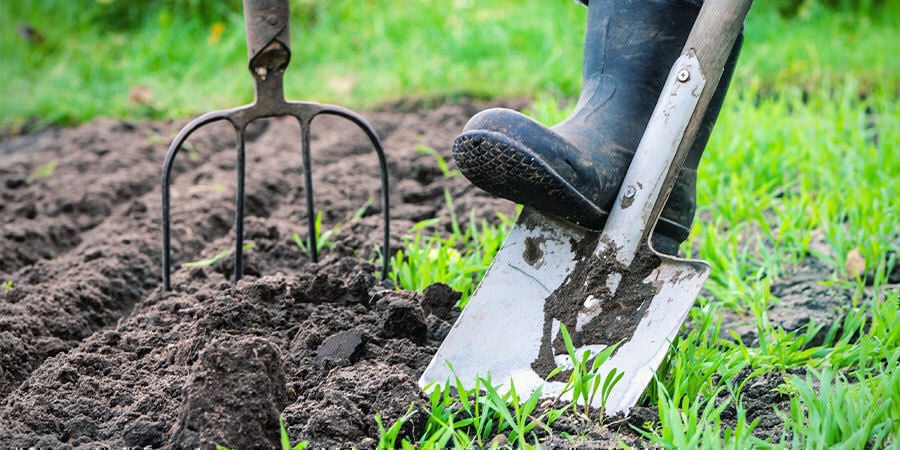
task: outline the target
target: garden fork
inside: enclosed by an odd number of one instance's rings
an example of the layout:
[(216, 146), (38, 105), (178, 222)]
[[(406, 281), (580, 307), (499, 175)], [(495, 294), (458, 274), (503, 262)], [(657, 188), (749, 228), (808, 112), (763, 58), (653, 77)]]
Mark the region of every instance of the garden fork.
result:
[(372, 127), (358, 114), (341, 107), (311, 102), (291, 102), (284, 99), (283, 76), (291, 56), (289, 44), (289, 0), (243, 0), (249, 68), (256, 85), (255, 99), (250, 105), (208, 113), (194, 119), (182, 128), (169, 147), (164, 163), (162, 175), (162, 221), (163, 233), (162, 274), (164, 292), (171, 289), (170, 274), (171, 270), (170, 245), (171, 236), (170, 199), (170, 180), (174, 159), (186, 139), (195, 131), (204, 125), (222, 120), (228, 121), (234, 128), (238, 139), (236, 168), (237, 178), (235, 209), (235, 236), (233, 282), (241, 278), (243, 270), (243, 237), (245, 154), (244, 133), (248, 124), (256, 120), (276, 116), (292, 116), (298, 120), (301, 130), (301, 150), (304, 175), (310, 255), (313, 262), (317, 262), (314, 204), (310, 156), (310, 128), (312, 120), (319, 115), (332, 115), (344, 118), (354, 123), (366, 133), (375, 149), (380, 163), (384, 244), (382, 251), (382, 277), (386, 277), (389, 269), (389, 211), (387, 163), (381, 142)]

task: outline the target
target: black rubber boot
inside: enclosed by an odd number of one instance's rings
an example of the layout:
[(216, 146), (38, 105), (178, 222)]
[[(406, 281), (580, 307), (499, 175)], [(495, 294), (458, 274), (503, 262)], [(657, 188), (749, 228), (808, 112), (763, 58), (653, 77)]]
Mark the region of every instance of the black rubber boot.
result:
[[(589, 6), (584, 55), (583, 90), (573, 113), (558, 125), (548, 128), (517, 112), (501, 108), (486, 110), (472, 117), (453, 145), (453, 156), (463, 174), (474, 184), (491, 193), (591, 229), (602, 229), (619, 188), (656, 104), (669, 70), (680, 54), (699, 11), (699, 2), (695, 0), (594, 0)], [(696, 169), (723, 101), (741, 44), (739, 36), (689, 154), (654, 233), (654, 248), (673, 255), (688, 236), (695, 209)]]

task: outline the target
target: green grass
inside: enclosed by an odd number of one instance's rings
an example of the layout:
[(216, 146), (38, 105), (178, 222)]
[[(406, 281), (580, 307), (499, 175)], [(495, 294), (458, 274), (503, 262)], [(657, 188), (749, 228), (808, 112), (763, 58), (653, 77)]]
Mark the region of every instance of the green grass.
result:
[(497, 448), (509, 443), (517, 448), (539, 448), (537, 430), (549, 430), (548, 426), (561, 416), (562, 409), (550, 409), (538, 414), (537, 409), (540, 399), (540, 388), (526, 398), (520, 398), (513, 383), (509, 389), (501, 393), (488, 375), (484, 378), (477, 378), (474, 386), (468, 390), (456, 379), (454, 385), (448, 382), (442, 386), (430, 386), (425, 389), (430, 393), (429, 418), (424, 432), (419, 439), (402, 438), (402, 448), (446, 448), (450, 446), (458, 448)]
[(398, 250), (391, 260), (391, 270), (389, 277), (395, 285), (404, 289), (419, 291), (434, 283), (445, 283), (462, 294), (457, 306), (461, 308), (465, 306), (474, 290), (493, 260), (512, 224), (511, 220), (498, 213), (500, 225), (490, 225), (485, 218), (479, 222), (473, 214), (469, 216), (467, 225), (464, 229), (457, 218), (450, 193), (445, 190), (444, 194), (451, 225), (449, 236), (434, 228), (440, 222), (439, 218), (425, 220), (413, 226), (403, 238), (403, 248)]
[[(213, 265), (220, 260), (230, 255), (234, 252), (234, 248), (229, 248), (224, 250), (209, 258), (201, 260), (183, 263), (182, 268), (189, 269), (200, 267), (208, 267)], [(242, 245), (242, 249), (246, 251), (255, 248), (255, 243), (246, 243)]]
[[(252, 80), (247, 72), (243, 25), (239, 2), (152, 0), (135, 3), (122, 0), (17, 0), (0, 2), (0, 125), (17, 126), (34, 117), (41, 123), (77, 123), (100, 115), (133, 118), (163, 118), (182, 117), (248, 102), (253, 98)], [(414, 1), (399, 7), (391, 0), (292, 1), (293, 62), (286, 76), (285, 94), (290, 98), (338, 103), (359, 109), (397, 98), (468, 95), (487, 97), (530, 97), (542, 92), (573, 98), (580, 88), (582, 40), (585, 27), (585, 10), (566, 0), (521, 2), (505, 0)], [(791, 86), (814, 90), (856, 79), (862, 92), (885, 85), (896, 94), (900, 78), (900, 61), (887, 50), (900, 34), (897, 2), (890, 2), (865, 15), (846, 7), (834, 12), (811, 2), (792, 20), (781, 18), (772, 2), (756, 2), (746, 24), (747, 39), (736, 79), (765, 93)], [(31, 25), (44, 39), (28, 40), (18, 30), (20, 25)]]
[[(847, 84), (804, 93), (800, 87), (783, 87), (776, 96), (765, 96), (751, 88), (738, 88), (728, 100), (701, 165), (698, 189), (699, 218), (683, 251), (712, 264), (712, 275), (705, 286), (707, 291), (690, 313), (688, 332), (676, 339), (653, 384), (640, 403), (659, 407), (659, 420), (642, 433), (655, 445), (671, 448), (739, 448), (792, 446), (798, 448), (858, 448), (896, 445), (900, 424), (900, 378), (896, 368), (900, 344), (900, 291), (886, 286), (887, 273), (897, 264), (900, 239), (900, 158), (896, 157), (900, 140), (900, 117), (897, 100), (885, 86), (873, 86), (865, 99), (858, 96), (859, 85), (849, 78)], [(766, 311), (781, 300), (771, 292), (771, 285), (810, 259), (816, 259), (830, 268), (820, 283), (850, 292), (851, 298), (839, 323), (813, 324), (788, 332), (772, 324)], [(779, 441), (767, 442), (752, 435), (759, 423), (748, 418), (742, 389), (758, 376), (779, 376), (784, 380), (779, 389), (792, 395), (788, 412), (783, 413), (785, 435)], [(727, 309), (755, 323), (759, 339), (753, 346), (736, 336), (722, 340), (720, 314)], [(528, 112), (546, 123), (556, 123), (573, 106), (571, 101), (541, 96)], [(848, 254), (859, 253), (866, 266), (862, 277), (847, 267)], [(447, 421), (440, 430), (453, 429), (454, 436), (468, 429), (470, 439), (488, 439), (475, 431)], [(724, 425), (718, 415), (730, 405), (736, 413), (736, 424)], [(744, 369), (751, 374), (737, 385), (731, 382)], [(457, 411), (456, 421), (468, 420), (463, 411)], [(806, 371), (806, 376), (789, 375), (791, 370)], [(470, 442), (456, 436), (456, 444)], [(813, 340), (824, 333), (824, 343)]]

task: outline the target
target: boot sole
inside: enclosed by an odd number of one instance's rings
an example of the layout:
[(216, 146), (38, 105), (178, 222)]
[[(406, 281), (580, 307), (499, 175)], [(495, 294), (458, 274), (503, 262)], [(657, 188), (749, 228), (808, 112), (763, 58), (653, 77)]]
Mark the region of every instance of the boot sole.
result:
[[(462, 173), (475, 185), (489, 193), (538, 210), (543, 213), (557, 217), (591, 230), (602, 230), (609, 213), (598, 206), (583, 195), (540, 158), (528, 148), (496, 132), (477, 130), (463, 133), (453, 143), (453, 157)], [(658, 251), (672, 255), (677, 254), (680, 243), (686, 239), (689, 229), (664, 217), (660, 217), (652, 237), (652, 245)]]
[(463, 133), (455, 141), (453, 147), (453, 157), (461, 171), (472, 183), (484, 190), (499, 197), (540, 210), (544, 213), (563, 219), (589, 229), (601, 230), (609, 213), (598, 207), (567, 182), (551, 167), (529, 149), (498, 133), (478, 130)]

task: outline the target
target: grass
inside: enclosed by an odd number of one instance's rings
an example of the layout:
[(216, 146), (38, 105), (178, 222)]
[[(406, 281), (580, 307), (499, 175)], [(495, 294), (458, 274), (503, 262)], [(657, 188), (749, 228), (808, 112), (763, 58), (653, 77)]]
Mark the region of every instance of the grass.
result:
[(526, 398), (520, 398), (514, 385), (501, 394), (488, 376), (477, 379), (472, 389), (467, 389), (457, 380), (452, 386), (449, 382), (442, 386), (430, 386), (425, 389), (430, 392), (430, 404), (429, 417), (424, 433), (417, 441), (406, 438), (401, 441), (404, 448), (445, 448), (451, 446), (458, 448), (486, 447), (495, 448), (510, 443), (519, 448), (539, 448), (536, 430), (545, 429), (562, 415), (562, 409), (551, 409), (538, 414), (537, 409), (540, 398), (540, 388)]
[[(220, 260), (230, 255), (234, 252), (234, 248), (228, 248), (207, 259), (183, 263), (182, 268), (189, 269), (200, 267), (208, 267), (213, 265)], [(242, 245), (242, 249), (246, 251), (255, 248), (255, 243), (246, 243)]]
[[(14, 0), (0, 3), (0, 90), (0, 125), (17, 127), (34, 118), (41, 124), (82, 122), (99, 115), (132, 118), (161, 118), (182, 117), (250, 102), (254, 90), (248, 73), (240, 2), (150, 0), (134, 5), (122, 0)], [(360, 109), (397, 98), (469, 95), (484, 97), (531, 97), (539, 92), (574, 98), (580, 89), (582, 38), (585, 27), (585, 9), (573, 6), (570, 0), (522, 3), (508, 0), (416, 1), (399, 8), (391, 0), (317, 2), (310, 0), (292, 1), (293, 62), (286, 77), (285, 94), (290, 98), (338, 103)], [(773, 2), (756, 2), (746, 25), (747, 42), (736, 78), (758, 90), (770, 93), (788, 85), (811, 91), (855, 80), (862, 91), (889, 84), (895, 91), (900, 79), (900, 62), (886, 51), (899, 33), (897, 2), (887, 2), (864, 15), (847, 6), (834, 12), (809, 1), (793, 20), (782, 19)], [(836, 45), (820, 45), (824, 37)], [(22, 32), (24, 26), (32, 27), (35, 33)]]
[(396, 286), (406, 289), (420, 291), (434, 283), (445, 283), (462, 294), (456, 306), (463, 308), (499, 249), (512, 223), (511, 220), (498, 213), (501, 224), (497, 226), (490, 225), (485, 218), (479, 223), (472, 213), (469, 218), (467, 227), (463, 228), (457, 218), (449, 191), (445, 191), (445, 199), (451, 222), (451, 231), (448, 237), (434, 228), (440, 219), (428, 219), (413, 226), (403, 238), (403, 248), (398, 250), (391, 261), (391, 271), (388, 276)]
[(312, 254), (310, 250), (313, 246), (312, 241), (314, 238), (316, 253), (321, 255), (321, 251), (326, 248), (331, 248), (336, 244), (330, 239), (340, 230), (340, 223), (328, 230), (322, 230), (322, 220), (323, 214), (320, 209), (316, 214), (314, 221), (314, 232), (315, 236), (311, 236), (306, 240), (302, 239), (299, 233), (295, 232), (292, 235), (293, 240), (300, 250), (308, 256)]
[[(792, 20), (780, 17), (773, 2), (756, 2), (745, 27), (746, 41), (732, 89), (700, 168), (697, 218), (684, 253), (711, 263), (712, 275), (641, 404), (658, 407), (658, 418), (640, 431), (652, 445), (671, 448), (719, 447), (872, 448), (897, 446), (900, 429), (900, 353), (900, 292), (886, 281), (898, 262), (900, 210), (900, 101), (900, 61), (889, 50), (900, 33), (898, 2), (842, 2), (836, 11), (806, 0)], [(287, 76), (286, 96), (363, 108), (401, 97), (534, 97), (529, 113), (544, 123), (555, 124), (572, 108), (580, 86), (581, 45), (585, 11), (568, 0), (525, 3), (500, 0), (408, 3), (401, 8), (386, 0), (293, 1), (294, 62)], [(37, 119), (37, 124), (76, 124), (102, 114), (128, 118), (173, 118), (248, 102), (252, 93), (237, 2), (210, 3), (163, 0), (142, 3), (135, 13), (118, 1), (0, 1), (0, 125), (18, 130)], [(568, 406), (540, 409), (536, 400), (496, 390), (486, 377), (473, 391), (449, 385), (432, 390), (428, 409), (378, 421), (382, 447), (533, 446), (561, 414), (575, 414)], [(394, 260), (394, 283), (416, 290), (440, 280), (469, 296), (502, 240), (508, 221), (496, 227), (471, 216), (461, 224), (448, 195), (449, 232), (426, 221), (412, 230)], [(839, 323), (811, 324), (797, 330), (782, 330), (767, 316), (770, 307), (782, 301), (771, 291), (774, 283), (812, 260), (829, 268), (822, 283), (849, 296)], [(753, 434), (760, 424), (748, 417), (746, 385), (761, 376), (781, 378), (780, 390), (791, 398), (781, 413), (784, 435), (764, 442)], [(722, 337), (722, 315), (727, 312), (754, 323), (759, 342), (744, 342), (736, 335)], [(602, 395), (604, 388), (586, 367), (572, 383), (581, 382), (580, 395)], [(412, 414), (428, 414), (425, 433), (404, 437), (400, 430)], [(438, 153), (423, 147), (447, 177), (457, 175)], [(19, 32), (18, 24), (29, 24), (39, 35)], [(736, 418), (726, 424), (719, 416), (728, 408)], [(864, 3), (869, 10), (859, 13), (851, 5)]]
[[(889, 271), (896, 266), (900, 229), (900, 159), (895, 157), (900, 139), (900, 118), (896, 97), (889, 95), (891, 87), (875, 86), (864, 99), (856, 82), (807, 93), (799, 87), (784, 87), (777, 96), (767, 96), (750, 88), (739, 89), (728, 100), (700, 168), (698, 191), (699, 219), (683, 251), (712, 264), (712, 275), (689, 318), (689, 331), (677, 338), (655, 381), (640, 403), (659, 407), (659, 420), (640, 432), (655, 445), (670, 448), (752, 448), (757, 447), (856, 448), (898, 445), (900, 379), (896, 370), (900, 330), (891, 324), (900, 323), (900, 290), (886, 286)], [(789, 332), (770, 322), (767, 310), (781, 301), (771, 290), (773, 283), (813, 259), (831, 269), (820, 282), (850, 296), (839, 323), (813, 323)], [(759, 421), (749, 419), (743, 391), (748, 382), (764, 375), (783, 378), (779, 389), (791, 395), (788, 411), (782, 411), (784, 435), (767, 442), (753, 435)], [(728, 310), (756, 325), (758, 343), (743, 342), (739, 336), (721, 337), (721, 313)], [(544, 96), (529, 112), (546, 123), (554, 123), (572, 107), (572, 102)], [(725, 425), (719, 415), (728, 407), (734, 410), (735, 422)], [(859, 258), (866, 269), (860, 272), (857, 263), (847, 264), (851, 258)], [(738, 384), (731, 382), (743, 371), (750, 374)], [(449, 420), (441, 425), (462, 432)], [(469, 442), (458, 437), (457, 445)]]
[(26, 179), (26, 184), (32, 184), (39, 180), (51, 178), (59, 162), (55, 159), (53, 159), (45, 164), (35, 169)]

